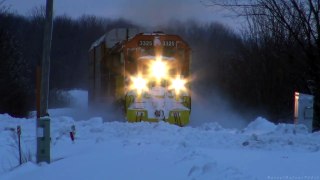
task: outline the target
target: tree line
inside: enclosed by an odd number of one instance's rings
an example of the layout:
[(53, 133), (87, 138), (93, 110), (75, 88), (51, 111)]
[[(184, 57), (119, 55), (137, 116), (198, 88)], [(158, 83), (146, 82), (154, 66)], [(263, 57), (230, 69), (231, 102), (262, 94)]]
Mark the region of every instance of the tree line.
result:
[[(41, 64), (42, 59), (43, 33), (44, 29), (45, 11), (44, 7), (35, 7), (28, 16), (23, 16), (13, 13), (7, 8), (0, 4), (0, 84), (0, 96), (4, 98), (0, 98), (0, 113), (8, 113), (15, 116), (27, 116), (28, 112), (35, 109), (36, 67)], [(59, 90), (66, 90), (76, 88), (86, 89), (88, 80), (88, 51), (92, 43), (110, 29), (117, 27), (124, 27), (133, 26), (130, 22), (123, 19), (114, 20), (87, 15), (85, 15), (77, 19), (73, 19), (67, 16), (58, 16), (54, 18), (53, 27), (50, 75), (50, 94), (49, 107), (61, 105), (62, 101), (57, 101), (57, 97)]]
[[(283, 0), (279, 1), (275, 0), (252, 0), (248, 1), (228, 0), (210, 0), (206, 2), (208, 6), (221, 6), (230, 10), (238, 16), (245, 17), (248, 23), (248, 38), (254, 41), (258, 48), (268, 50), (263, 52), (268, 60), (279, 61), (288, 64), (289, 69), (283, 69), (296, 83), (295, 84), (307, 86), (308, 88), (301, 89), (298, 85), (289, 88), (315, 95), (314, 96), (314, 110), (313, 131), (320, 131), (320, 1), (316, 0)], [(291, 73), (295, 73), (296, 69), (300, 73), (298, 77), (291, 76)]]
[[(280, 27), (275, 27), (274, 31), (284, 33), (282, 36), (268, 29), (260, 18), (255, 21), (250, 21), (248, 28), (236, 33), (233, 28), (217, 23), (200, 24), (194, 21), (173, 21), (154, 30), (161, 30), (167, 33), (177, 34), (184, 38), (190, 45), (192, 49), (192, 73), (195, 77), (192, 87), (205, 96), (214, 96), (216, 91), (225, 96), (238, 111), (245, 113), (249, 110), (257, 115), (262, 115), (276, 122), (293, 121), (293, 97), (295, 91), (311, 93), (313, 81), (309, 74), (308, 57), (303, 53), (304, 49), (285, 35), (285, 31)], [(34, 107), (35, 73), (36, 65), (41, 61), (44, 15), (42, 8), (35, 8), (31, 16), (20, 16), (9, 11), (0, 11), (0, 63), (8, 63), (0, 66), (0, 97), (7, 97), (8, 101), (0, 100), (0, 113), (6, 112), (14, 115), (23, 116), (26, 112)], [(88, 81), (88, 50), (93, 42), (109, 30), (118, 27), (138, 27), (134, 22), (122, 19), (114, 20), (92, 16), (85, 16), (75, 19), (65, 16), (59, 16), (54, 19), (51, 62), (50, 87), (51, 91), (62, 89), (82, 88), (86, 90)], [(15, 102), (23, 107), (17, 113), (14, 105), (8, 106), (9, 102)], [(18, 98), (12, 89), (20, 89), (22, 98)], [(16, 85), (9, 85), (15, 77), (17, 81)], [(139, 27), (143, 31), (145, 27)], [(10, 69), (11, 66), (16, 68)]]

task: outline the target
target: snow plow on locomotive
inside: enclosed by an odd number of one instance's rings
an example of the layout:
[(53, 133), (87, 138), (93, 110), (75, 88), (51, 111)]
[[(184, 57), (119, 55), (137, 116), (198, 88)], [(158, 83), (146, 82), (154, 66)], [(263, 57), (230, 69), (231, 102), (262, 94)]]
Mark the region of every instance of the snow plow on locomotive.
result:
[(135, 122), (146, 121), (153, 122), (164, 121), (181, 126), (188, 124), (190, 119), (191, 107), (190, 82), (190, 71), (191, 49), (183, 39), (177, 35), (171, 35), (160, 32), (148, 33), (138, 33), (133, 29), (116, 29), (103, 36), (94, 43), (89, 51), (90, 56), (89, 65), (89, 105), (106, 103), (114, 101), (121, 102), (124, 108), (125, 116), (128, 122)]

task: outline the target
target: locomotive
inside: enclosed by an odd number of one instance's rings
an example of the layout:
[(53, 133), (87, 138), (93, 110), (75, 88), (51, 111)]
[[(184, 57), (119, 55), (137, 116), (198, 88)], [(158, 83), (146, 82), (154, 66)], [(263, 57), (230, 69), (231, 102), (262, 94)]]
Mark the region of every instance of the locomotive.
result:
[(138, 122), (145, 121), (152, 122), (165, 121), (180, 126), (184, 126), (189, 123), (191, 110), (190, 72), (191, 50), (188, 44), (179, 35), (166, 34), (162, 32), (144, 33), (140, 33), (135, 29), (115, 29), (100, 37), (97, 41), (93, 43), (89, 51), (89, 83), (88, 96), (89, 106), (111, 102), (119, 102), (123, 108), (125, 117), (128, 122)]

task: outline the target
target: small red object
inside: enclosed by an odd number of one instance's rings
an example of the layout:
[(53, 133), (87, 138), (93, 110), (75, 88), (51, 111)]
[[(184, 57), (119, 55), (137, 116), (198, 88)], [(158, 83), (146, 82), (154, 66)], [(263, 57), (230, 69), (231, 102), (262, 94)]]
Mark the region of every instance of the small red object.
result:
[(74, 140), (74, 136), (73, 132), (70, 132), (70, 137), (73, 142)]

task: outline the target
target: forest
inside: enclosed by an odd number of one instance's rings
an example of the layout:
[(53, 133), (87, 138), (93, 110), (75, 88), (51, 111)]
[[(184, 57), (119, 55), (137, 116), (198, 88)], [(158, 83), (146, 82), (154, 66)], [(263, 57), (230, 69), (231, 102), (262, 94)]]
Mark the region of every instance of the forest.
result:
[[(246, 114), (250, 112), (251, 116), (263, 116), (274, 122), (293, 122), (294, 91), (310, 94), (314, 92), (315, 85), (308, 62), (308, 55), (298, 42), (286, 34), (285, 28), (279, 24), (274, 25), (274, 30), (265, 24), (275, 22), (255, 16), (250, 19), (247, 28), (239, 29), (234, 29), (223, 24), (215, 22), (202, 24), (194, 21), (172, 21), (153, 30), (160, 31), (170, 34), (178, 34), (188, 42), (192, 49), (192, 75), (194, 79), (192, 86), (193, 90), (203, 96), (222, 96), (241, 114)], [(41, 6), (34, 8), (30, 15), (22, 16), (14, 13), (0, 4), (0, 97), (0, 113), (7, 113), (14, 116), (21, 117), (27, 116), (29, 111), (35, 109), (36, 66), (40, 64), (42, 55), (43, 32), (44, 22), (44, 10)], [(55, 17), (53, 23), (50, 80), (50, 90), (53, 95), (58, 91), (78, 88), (87, 90), (88, 76), (88, 50), (93, 42), (105, 33), (114, 28), (125, 28), (134, 27), (138, 28), (143, 32), (151, 28), (143, 27), (125, 19), (111, 19), (87, 15), (75, 19), (65, 15)], [(59, 106), (59, 102), (50, 102), (51, 107)], [(319, 53), (315, 57), (319, 67)]]

